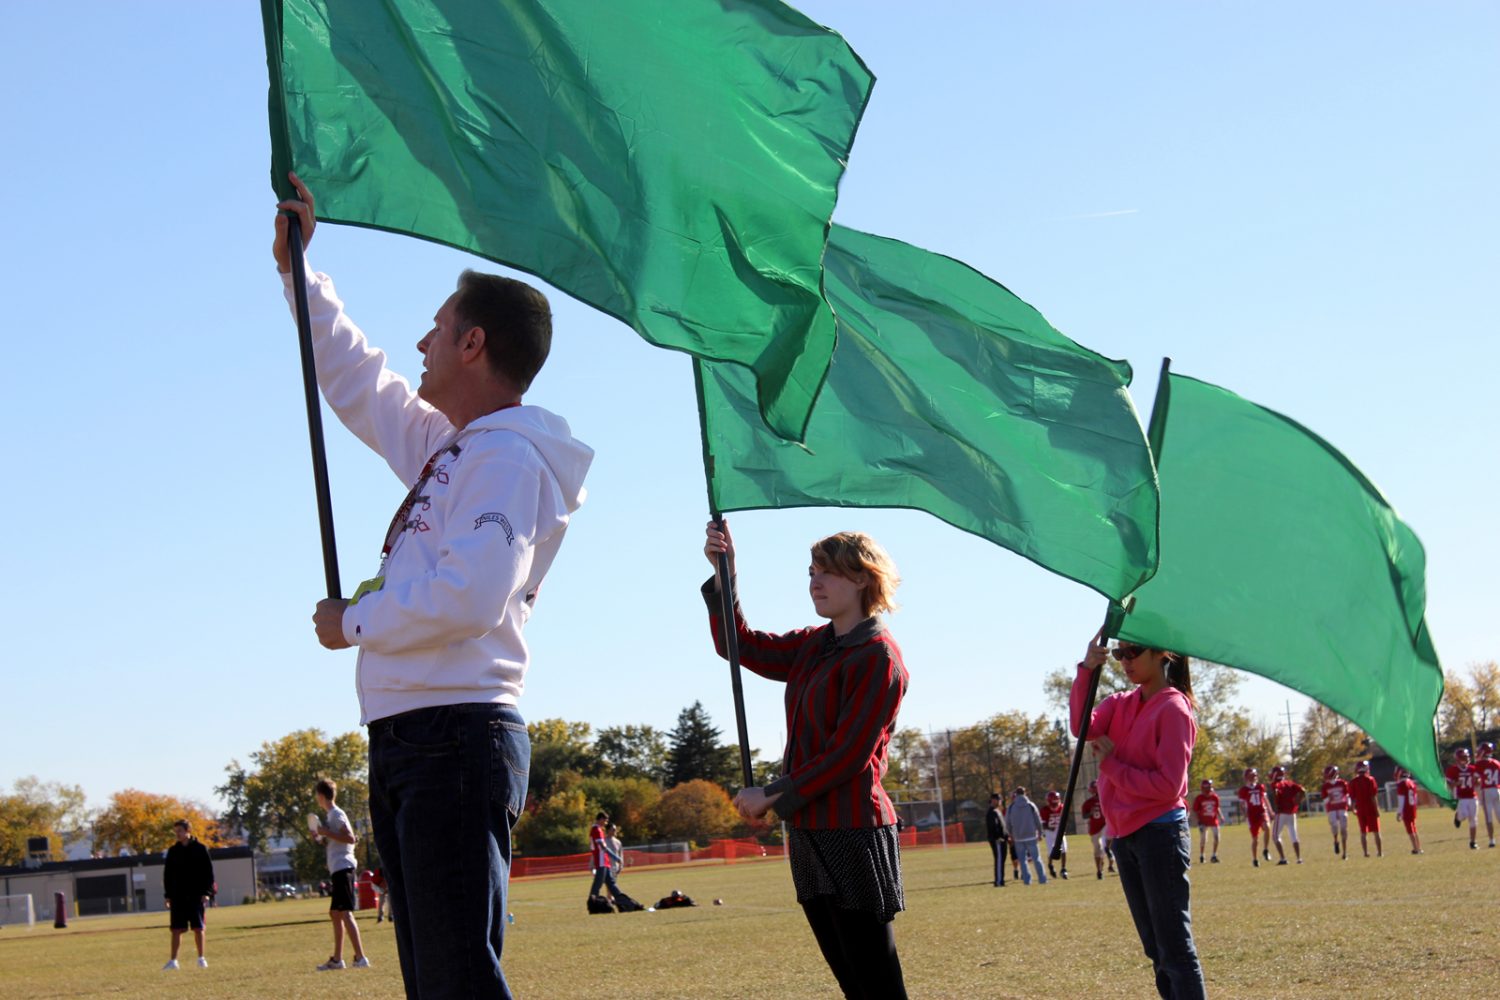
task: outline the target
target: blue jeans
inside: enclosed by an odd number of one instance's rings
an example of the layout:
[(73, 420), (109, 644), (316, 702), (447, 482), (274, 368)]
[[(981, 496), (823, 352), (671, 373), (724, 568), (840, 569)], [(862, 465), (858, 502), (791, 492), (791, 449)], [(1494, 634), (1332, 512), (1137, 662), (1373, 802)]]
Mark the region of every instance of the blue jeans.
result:
[(462, 997), (511, 998), (501, 967), (512, 830), (525, 801), (531, 748), (525, 724), (514, 705), (462, 704), (419, 709), (369, 724), (370, 806), (374, 837), (387, 877), (401, 969), (408, 999)]
[(594, 869), (593, 879), (590, 891), (590, 896), (598, 895), (601, 887), (608, 887), (612, 899), (619, 893), (615, 875), (612, 868), (607, 866)]
[(1190, 864), (1191, 840), (1186, 818), (1175, 822), (1147, 824), (1129, 835), (1115, 838), (1113, 845), (1121, 886), (1146, 955), (1153, 963), (1158, 996), (1172, 1000), (1195, 1000), (1206, 996), (1206, 988), (1191, 930), (1188, 869)]
[(1012, 845), (1013, 854), (1019, 859), (1020, 871), (1023, 885), (1028, 885), (1032, 882), (1028, 861), (1034, 867), (1040, 883), (1045, 885), (1048, 880), (1042, 865), (1039, 859), (1037, 839), (1015, 841)]

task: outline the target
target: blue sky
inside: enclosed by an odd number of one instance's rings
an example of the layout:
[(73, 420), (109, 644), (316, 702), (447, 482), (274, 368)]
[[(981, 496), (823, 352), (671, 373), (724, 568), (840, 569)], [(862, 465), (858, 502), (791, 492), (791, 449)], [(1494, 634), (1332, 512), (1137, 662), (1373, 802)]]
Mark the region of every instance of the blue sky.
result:
[[(1137, 407), (1148, 413), (1160, 360), (1295, 417), (1341, 448), (1386, 494), (1427, 545), (1430, 627), (1449, 670), (1500, 655), (1496, 626), (1497, 346), (1493, 293), (1500, 268), (1500, 130), (1496, 126), (1500, 8), (1485, 3), (1039, 4), (818, 0), (799, 9), (842, 32), (879, 78), (841, 192), (837, 221), (958, 257), (1009, 286), (1082, 344), (1134, 363)], [(256, 5), (161, 2), (10, 5), (0, 17), (13, 46), (0, 66), (9, 238), (0, 251), (13, 387), (3, 398), (5, 464), (14, 494), (1, 616), (6, 724), (0, 728), (0, 787), (26, 774), (83, 785), (95, 806), (126, 786), (211, 801), (225, 763), (294, 728), (355, 728), (352, 655), (318, 648), (308, 618), (323, 586), (294, 333), (272, 265), (264, 54)], [(583, 507), (527, 629), (534, 655), (524, 715), (670, 727), (681, 707), (701, 698), (727, 735), (734, 726), (725, 666), (714, 657), (696, 588), (709, 570), (699, 551), (706, 504), (689, 361), (649, 347), (620, 324), (556, 294), (554, 354), (527, 399), (564, 415), (598, 454)], [(869, 530), (892, 552), (906, 580), (892, 624), (914, 678), (901, 721), (924, 728), (958, 726), (1002, 710), (1046, 711), (1040, 676), (1075, 661), (1105, 610), (1095, 594), (917, 513), (817, 510), (735, 515), (745, 610), (760, 628), (789, 628), (813, 620), (805, 589), (806, 544), (835, 529)], [(419, 369), (415, 343), (471, 258), (408, 238), (323, 225), (312, 247), (313, 266), (332, 274), (353, 316), (404, 372)], [(333, 494), (346, 590), (369, 573), (403, 484), (328, 417)], [(746, 678), (751, 743), (773, 755), (783, 732), (778, 688)], [(1301, 698), (1256, 679), (1244, 700), (1268, 720)]]

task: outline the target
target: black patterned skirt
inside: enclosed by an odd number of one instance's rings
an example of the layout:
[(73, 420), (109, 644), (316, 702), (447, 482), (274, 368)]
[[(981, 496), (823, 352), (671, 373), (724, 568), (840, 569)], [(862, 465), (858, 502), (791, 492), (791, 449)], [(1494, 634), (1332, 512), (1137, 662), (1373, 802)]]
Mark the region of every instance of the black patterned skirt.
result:
[(905, 908), (897, 828), (893, 825), (869, 828), (812, 829), (790, 828), (788, 846), (791, 870), (798, 902), (807, 903), (818, 897), (831, 897), (840, 908), (870, 913), (887, 922)]

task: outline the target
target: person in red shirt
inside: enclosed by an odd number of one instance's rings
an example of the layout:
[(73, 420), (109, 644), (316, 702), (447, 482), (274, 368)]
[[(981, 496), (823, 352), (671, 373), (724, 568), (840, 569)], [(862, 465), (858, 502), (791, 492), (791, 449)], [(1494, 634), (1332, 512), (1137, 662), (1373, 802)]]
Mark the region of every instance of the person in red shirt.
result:
[(1486, 741), (1480, 744), (1478, 750), (1478, 759), (1475, 766), (1479, 776), (1479, 794), (1484, 813), (1489, 840), (1488, 846), (1493, 849), (1496, 845), (1495, 824), (1500, 817), (1500, 762), (1494, 759), (1494, 743)]
[(1200, 848), (1200, 864), (1204, 863), (1205, 843), (1208, 831), (1212, 828), (1213, 840), (1211, 863), (1218, 863), (1217, 850), (1220, 842), (1221, 802), (1211, 779), (1203, 779), (1200, 784), (1200, 792), (1193, 801), (1192, 811), (1197, 820), (1200, 832), (1199, 844)]
[(1370, 766), (1368, 761), (1359, 761), (1356, 766), (1356, 776), (1348, 785), (1360, 832), (1361, 845), (1365, 858), (1369, 857), (1367, 834), (1373, 833), (1378, 857), (1384, 857), (1379, 820), (1378, 785), (1369, 772)]
[[(1039, 810), (1044, 827), (1049, 875), (1068, 880), (1067, 859), (1067, 843), (1063, 827), (1063, 809), (1061, 792), (1052, 790), (1047, 793), (1046, 802)], [(1061, 856), (1061, 873), (1055, 870), (1053, 856), (1055, 846)]]
[[(900, 649), (879, 615), (894, 608), (899, 576), (891, 557), (867, 534), (843, 531), (814, 542), (809, 553), (808, 591), (815, 613), (827, 623), (777, 634), (750, 629), (739, 604), (734, 575), (735, 550), (727, 520), (708, 522), (703, 552), (716, 571), (702, 586), (717, 654), (727, 658), (726, 626), (737, 639), (742, 665), (753, 673), (784, 685), (787, 734), (781, 776), (763, 787), (744, 787), (733, 803), (746, 820), (758, 820), (773, 806), (788, 828), (788, 861), (796, 898), (831, 972), (845, 996), (906, 997), (892, 923), (904, 905), (896, 811), (880, 780), (887, 771), (889, 746), (909, 680)], [(724, 622), (722, 595), (731, 597), (732, 621)], [(729, 578), (720, 577), (722, 555)]]
[(1324, 780), (1320, 790), (1333, 839), (1334, 853), (1347, 860), (1347, 849), (1348, 827), (1347, 814), (1349, 802), (1348, 782), (1340, 777), (1338, 766), (1329, 764), (1324, 770)]
[(1413, 855), (1423, 854), (1416, 825), (1417, 811), (1417, 784), (1411, 779), (1410, 772), (1399, 766), (1395, 769), (1397, 805), (1397, 813), (1411, 841)]
[(1461, 746), (1454, 754), (1455, 762), (1446, 769), (1445, 775), (1450, 793), (1458, 799), (1454, 817), (1454, 827), (1459, 828), (1465, 819), (1469, 825), (1469, 845), (1471, 849), (1477, 849), (1477, 797), (1480, 774), (1470, 761), (1470, 752)]
[(1268, 796), (1266, 786), (1258, 781), (1258, 770), (1252, 767), (1245, 770), (1242, 785), (1236, 794), (1242, 803), (1251, 837), (1252, 861), (1254, 866), (1258, 867), (1261, 859), (1269, 860), (1270, 831), (1267, 819)]
[(1088, 786), (1089, 797), (1085, 799), (1081, 807), (1082, 814), (1087, 821), (1096, 867), (1096, 878), (1102, 880), (1107, 859), (1109, 872), (1114, 873), (1113, 859), (1109, 854), (1106, 833), (1106, 823), (1098, 793), (1098, 781), (1093, 779)]
[(1282, 832), (1288, 830), (1297, 863), (1302, 864), (1297, 827), (1297, 814), (1306, 795), (1305, 788), (1289, 777), (1286, 767), (1278, 765), (1272, 771), (1272, 797), (1276, 813), (1273, 831), (1273, 839), (1279, 856), (1278, 865), (1288, 865), (1282, 843)]

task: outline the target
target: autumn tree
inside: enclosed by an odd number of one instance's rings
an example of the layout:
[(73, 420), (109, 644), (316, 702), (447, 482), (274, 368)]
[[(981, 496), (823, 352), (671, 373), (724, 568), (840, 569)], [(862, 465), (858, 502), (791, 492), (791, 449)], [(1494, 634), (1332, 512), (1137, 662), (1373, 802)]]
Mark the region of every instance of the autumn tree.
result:
[(180, 819), (185, 819), (193, 836), (209, 847), (224, 846), (230, 839), (222, 834), (218, 822), (202, 806), (165, 794), (156, 794), (135, 789), (126, 789), (112, 794), (109, 805), (96, 816), (93, 825), (95, 850), (107, 854), (119, 853), (148, 854), (163, 851), (174, 842), (173, 825)]
[(1360, 728), (1342, 716), (1318, 702), (1311, 702), (1304, 713), (1291, 766), (1294, 779), (1311, 791), (1321, 786), (1323, 770), (1330, 765), (1338, 766), (1346, 773), (1352, 773), (1354, 761), (1366, 753), (1370, 739)]
[(737, 749), (721, 744), (721, 731), (713, 726), (710, 717), (699, 700), (679, 713), (677, 724), (669, 735), (669, 746), (667, 760), (667, 784), (674, 786), (701, 779), (725, 786), (736, 787), (740, 781)]
[(548, 855), (581, 852), (588, 847), (588, 831), (598, 807), (591, 809), (582, 784), (584, 780), (574, 771), (560, 772), (551, 792), (546, 798), (534, 801), (523, 813), (513, 831), (513, 841), (517, 850), (524, 854)]
[(0, 794), (0, 866), (20, 865), (26, 858), (29, 837), (48, 837), (50, 860), (63, 860), (64, 840), (87, 825), (84, 793), (81, 787), (53, 782), (43, 782), (33, 775), (15, 781), (12, 793)]
[(226, 767), (227, 781), (215, 790), (228, 805), (222, 820), (243, 830), (249, 845), (262, 852), (272, 837), (296, 837), (288, 857), (299, 880), (318, 880), (327, 872), (324, 848), (306, 835), (305, 816), (318, 812), (313, 790), (319, 778), (328, 778), (338, 785), (337, 802), (357, 829), (368, 828), (367, 742), (363, 734), (352, 731), (328, 740), (320, 729), (297, 730), (273, 742), (266, 742), (250, 756), (251, 768), (245, 768), (235, 759)]
[(1439, 706), (1437, 721), (1439, 742), (1446, 745), (1462, 742), (1473, 744), (1480, 733), (1488, 731), (1500, 723), (1500, 664), (1491, 662), (1470, 664), (1467, 680), (1451, 670), (1445, 673), (1444, 691)]
[(668, 748), (666, 735), (651, 725), (626, 725), (599, 729), (594, 741), (594, 752), (612, 775), (619, 777), (639, 777), (660, 785), (666, 781)]
[(650, 815), (651, 824), (661, 838), (669, 840), (687, 840), (701, 843), (711, 839), (726, 837), (740, 825), (741, 820), (728, 795), (720, 785), (708, 780), (695, 779), (675, 786), (663, 793)]
[(528, 723), (531, 751), (528, 785), (528, 800), (533, 804), (544, 802), (565, 783), (564, 776), (586, 777), (603, 773), (605, 766), (597, 752), (591, 736), (593, 728), (587, 723), (554, 718)]
[(654, 836), (648, 819), (662, 794), (661, 789), (653, 782), (641, 776), (617, 777), (611, 775), (586, 778), (579, 784), (588, 804), (589, 819), (600, 810), (606, 811), (622, 831), (622, 836), (634, 842), (649, 841)]

